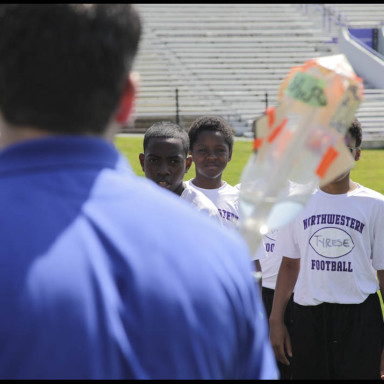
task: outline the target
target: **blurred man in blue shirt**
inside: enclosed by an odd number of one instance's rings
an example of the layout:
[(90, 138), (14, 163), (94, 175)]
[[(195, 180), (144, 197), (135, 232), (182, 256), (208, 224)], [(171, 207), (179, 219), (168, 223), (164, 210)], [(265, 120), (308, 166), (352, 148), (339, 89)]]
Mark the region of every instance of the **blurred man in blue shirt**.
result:
[(253, 280), (250, 258), (244, 241), (235, 233), (229, 232), (181, 201), (178, 197), (135, 175), (122, 155), (118, 153), (112, 142), (116, 124), (125, 122), (130, 115), (135, 92), (131, 69), (141, 34), (140, 18), (129, 4), (1, 4), (0, 9), (0, 300), (3, 309), (0, 318), (0, 378), (6, 379), (277, 379), (275, 359), (269, 343), (266, 319), (257, 285)]

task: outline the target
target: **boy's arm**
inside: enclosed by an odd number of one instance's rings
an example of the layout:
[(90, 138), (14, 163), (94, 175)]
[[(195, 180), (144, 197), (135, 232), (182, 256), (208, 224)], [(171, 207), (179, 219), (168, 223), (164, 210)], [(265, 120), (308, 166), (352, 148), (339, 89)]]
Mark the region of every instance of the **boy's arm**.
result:
[[(384, 301), (384, 270), (378, 270), (377, 272), (377, 276), (379, 283), (381, 295), (381, 296)], [(384, 347), (381, 355), (380, 374), (382, 380), (384, 380)]]
[(261, 290), (262, 286), (262, 271), (260, 262), (257, 258), (256, 260), (254, 260), (255, 267), (257, 279), (258, 283), (260, 287)]
[(378, 270), (377, 272), (377, 276), (380, 288), (381, 295), (384, 301), (384, 270)]
[(263, 244), (261, 244), (253, 257), (253, 260), (255, 268), (255, 276), (260, 288), (261, 290), (262, 288), (262, 269), (260, 261), (261, 258), (263, 258), (267, 257), (267, 253), (265, 249), (264, 238), (262, 243)]
[(270, 340), (277, 360), (286, 365), (290, 365), (289, 361), (286, 356), (285, 351), (286, 350), (289, 357), (292, 357), (292, 351), (290, 338), (287, 330), (284, 324), (284, 315), (287, 304), (293, 292), (297, 279), (300, 267), (300, 259), (294, 259), (286, 257), (283, 257), (281, 263), (277, 279), (274, 295), (272, 310), (269, 320), (270, 330)]

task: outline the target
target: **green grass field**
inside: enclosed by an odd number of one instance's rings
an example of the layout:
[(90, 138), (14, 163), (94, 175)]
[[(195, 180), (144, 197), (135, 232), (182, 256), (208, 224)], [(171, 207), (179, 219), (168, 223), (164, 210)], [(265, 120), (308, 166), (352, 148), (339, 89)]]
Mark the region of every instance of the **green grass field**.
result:
[[(355, 181), (367, 187), (384, 194), (384, 165), (384, 150), (378, 149), (364, 149), (362, 153), (361, 157), (351, 172), (351, 178)], [(242, 171), (252, 152), (252, 145), (251, 141), (247, 141), (235, 140), (232, 159), (228, 164), (223, 174), (223, 179), (232, 185), (236, 185), (239, 181)], [(144, 176), (140, 165), (138, 156), (143, 150), (142, 143), (144, 138), (134, 136), (130, 137), (126, 136), (117, 136), (115, 142), (117, 147), (128, 159), (136, 174)], [(195, 176), (194, 163), (185, 177), (185, 181)]]

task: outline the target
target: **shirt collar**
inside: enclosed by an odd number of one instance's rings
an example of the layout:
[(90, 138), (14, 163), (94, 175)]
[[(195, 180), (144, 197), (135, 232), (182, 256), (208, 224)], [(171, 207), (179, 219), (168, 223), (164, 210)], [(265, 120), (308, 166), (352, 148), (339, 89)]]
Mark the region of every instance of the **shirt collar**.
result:
[(64, 166), (75, 166), (73, 167), (86, 166), (104, 168), (129, 167), (127, 162), (122, 157), (112, 143), (108, 142), (104, 139), (90, 136), (71, 135), (65, 136), (60, 135), (24, 141), (11, 145), (0, 152), (0, 175), (17, 170), (26, 170), (34, 168), (48, 168)]

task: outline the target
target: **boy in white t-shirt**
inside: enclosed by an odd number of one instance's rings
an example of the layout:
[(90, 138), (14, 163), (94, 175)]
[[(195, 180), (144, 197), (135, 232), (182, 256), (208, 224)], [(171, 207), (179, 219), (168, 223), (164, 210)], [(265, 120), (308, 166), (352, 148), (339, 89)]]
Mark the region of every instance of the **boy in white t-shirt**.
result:
[[(316, 190), (303, 210), (294, 221), (279, 229), (274, 252), (282, 258), (275, 289), (272, 311), (269, 320), (271, 341), (277, 360), (288, 365), (287, 354), (292, 360), (292, 379), (318, 379), (333, 380), (342, 379), (379, 380), (384, 373), (384, 359), (381, 363), (384, 341), (383, 319), (378, 290), (384, 291), (384, 196), (351, 180), (349, 170), (327, 185)], [(356, 161), (361, 157), (362, 128), (359, 121), (355, 119), (345, 137), (345, 141)], [(284, 311), (294, 288), (293, 319), (293, 329), (291, 338), (283, 322)]]
[(182, 198), (190, 202), (200, 211), (207, 214), (215, 219), (221, 225), (221, 217), (216, 207), (204, 194), (189, 187), (183, 181), (183, 177), (188, 171), (192, 162), (192, 158), (188, 155), (189, 147), (189, 138), (187, 132), (182, 128), (176, 124), (168, 121), (161, 121), (153, 124), (146, 132), (144, 136), (143, 146), (144, 152), (139, 154), (139, 159), (145, 176), (156, 183), (160, 186), (176, 194)]
[[(261, 288), (262, 298), (268, 320), (271, 313), (277, 278), (282, 258), (282, 256), (275, 253), (276, 238), (278, 234), (278, 230), (274, 229), (265, 234), (261, 245), (254, 256), (254, 259), (258, 259), (260, 263), (262, 279), (261, 280)], [(286, 306), (284, 313), (284, 323), (290, 336), (292, 332), (293, 322), (293, 294), (292, 294)], [(290, 365), (286, 365), (277, 360), (277, 362), (281, 380), (292, 380), (292, 370)]]
[(190, 141), (190, 153), (195, 164), (195, 170), (196, 174), (194, 178), (187, 181), (187, 185), (205, 194), (215, 205), (219, 211), (222, 219), (225, 226), (236, 229), (239, 216), (238, 202), (239, 194), (239, 190), (232, 186), (222, 179), (222, 174), (228, 163), (231, 160), (234, 140), (231, 126), (222, 118), (217, 116), (205, 116), (195, 120), (191, 125), (188, 133)]
[[(239, 195), (239, 189), (222, 180), (222, 175), (229, 161), (231, 160), (234, 142), (232, 129), (228, 122), (219, 116), (204, 116), (197, 119), (192, 123), (188, 133), (190, 141), (190, 153), (195, 164), (195, 177), (185, 182), (192, 188), (203, 193), (214, 203), (220, 213), (223, 224), (229, 228), (237, 230), (237, 224), (239, 217), (239, 209), (238, 205)], [(256, 271), (260, 271), (260, 265), (258, 260), (255, 260), (255, 265)]]
[[(263, 302), (266, 312), (267, 318), (269, 318), (272, 308), (275, 287), (278, 273), (282, 257), (274, 253), (275, 243), (278, 230), (274, 229), (265, 234), (263, 237), (262, 243), (252, 258), (258, 266), (258, 270), (261, 272), (260, 284)], [(285, 310), (284, 321), (285, 324), (289, 333), (291, 332), (293, 320), (292, 319), (292, 313), (293, 295), (292, 295)], [(281, 380), (291, 380), (291, 367), (278, 361), (277, 362)], [(241, 182), (234, 186), (240, 190), (241, 186)]]

